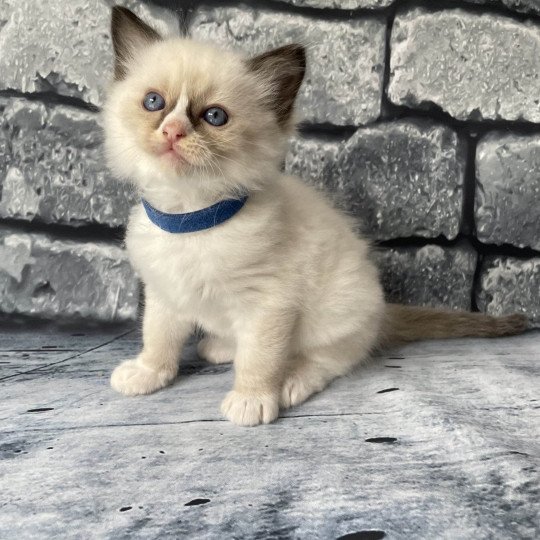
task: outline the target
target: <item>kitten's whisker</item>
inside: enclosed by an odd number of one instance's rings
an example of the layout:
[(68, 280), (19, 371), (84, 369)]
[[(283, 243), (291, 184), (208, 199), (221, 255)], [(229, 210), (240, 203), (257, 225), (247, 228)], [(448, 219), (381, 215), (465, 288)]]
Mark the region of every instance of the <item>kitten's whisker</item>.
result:
[(122, 155), (126, 153), (127, 152), (135, 150), (136, 152), (138, 149), (137, 147), (134, 143), (133, 145), (123, 149), (119, 152), (115, 152), (114, 154), (110, 154), (114, 157), (117, 157)]
[(220, 157), (218, 158), (226, 160), (236, 165), (245, 171), (249, 170), (247, 166), (244, 164), (230, 157), (215, 153), (214, 155)]

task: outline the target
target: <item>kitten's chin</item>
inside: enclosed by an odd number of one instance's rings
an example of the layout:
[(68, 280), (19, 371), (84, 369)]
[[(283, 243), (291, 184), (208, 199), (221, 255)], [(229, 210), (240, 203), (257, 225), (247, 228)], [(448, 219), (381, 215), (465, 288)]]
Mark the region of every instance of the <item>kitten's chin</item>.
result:
[(181, 172), (184, 173), (191, 169), (192, 167), (191, 163), (184, 157), (173, 149), (170, 149), (165, 151), (158, 155), (158, 158), (162, 166), (166, 169), (172, 169), (177, 172)]

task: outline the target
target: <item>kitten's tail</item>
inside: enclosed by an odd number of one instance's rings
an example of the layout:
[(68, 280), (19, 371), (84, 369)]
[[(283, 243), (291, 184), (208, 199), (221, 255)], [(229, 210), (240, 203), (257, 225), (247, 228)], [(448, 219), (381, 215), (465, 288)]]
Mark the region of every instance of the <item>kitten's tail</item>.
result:
[(420, 340), (462, 337), (493, 337), (518, 334), (528, 329), (528, 320), (524, 315), (516, 314), (499, 317), (495, 317), (478, 313), (392, 304), (387, 304), (385, 317), (382, 326), (380, 345), (386, 346)]

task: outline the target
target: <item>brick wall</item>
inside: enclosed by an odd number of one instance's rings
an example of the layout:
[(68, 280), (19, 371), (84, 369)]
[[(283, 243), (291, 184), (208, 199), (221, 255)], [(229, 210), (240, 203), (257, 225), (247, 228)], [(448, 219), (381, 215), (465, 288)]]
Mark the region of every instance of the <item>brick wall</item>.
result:
[[(390, 0), (258, 0), (244, 3), (229, 1), (122, 0), (125, 4), (166, 34), (188, 26), (190, 34), (254, 53), (295, 40), (309, 46), (309, 70), (299, 98), (299, 111), (303, 121), (299, 135), (292, 139), (284, 167), (329, 194), (336, 204), (359, 219), (361, 229), (373, 240), (389, 300), (472, 309), (498, 314), (515, 311), (527, 313), (534, 325), (540, 326), (540, 53), (540, 2), (536, 0), (444, 0), (439, 2)], [(0, 0), (0, 254), (0, 311), (52, 318), (79, 317), (109, 321), (134, 319), (139, 288), (119, 243), (129, 207), (136, 199), (128, 187), (114, 182), (104, 166), (98, 117), (112, 60), (108, 31), (111, 0), (83, 0), (40, 2), (33, 0)]]

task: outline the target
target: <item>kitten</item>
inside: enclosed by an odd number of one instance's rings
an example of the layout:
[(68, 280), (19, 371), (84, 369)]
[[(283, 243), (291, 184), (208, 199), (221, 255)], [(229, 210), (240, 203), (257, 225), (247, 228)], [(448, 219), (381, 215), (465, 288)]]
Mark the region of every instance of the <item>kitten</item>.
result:
[[(305, 72), (305, 50), (299, 45), (288, 45), (250, 59), (182, 38), (165, 40), (128, 10), (117, 6), (112, 12), (112, 32), (115, 55), (115, 77), (104, 110), (107, 156), (114, 174), (136, 185), (146, 203), (132, 209), (125, 242), (133, 265), (146, 286), (142, 351), (136, 360), (127, 360), (115, 369), (110, 380), (114, 389), (127, 395), (148, 394), (172, 383), (177, 375), (182, 347), (196, 325), (208, 332), (199, 345), (200, 355), (218, 364), (234, 359), (235, 383), (221, 405), (222, 413), (235, 424), (249, 426), (275, 421), (280, 408), (295, 406), (365, 360), (376, 348), (399, 341), (459, 336), (492, 336), (522, 332), (527, 324), (523, 316), (496, 318), (483, 315), (385, 304), (376, 268), (369, 256), (368, 243), (354, 234), (352, 222), (332, 207), (323, 196), (299, 180), (279, 172), (287, 139), (293, 129), (293, 104)], [(180, 227), (181, 232), (168, 232), (167, 226)], [(200, 214), (189, 213), (211, 207)]]

